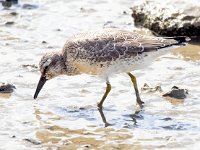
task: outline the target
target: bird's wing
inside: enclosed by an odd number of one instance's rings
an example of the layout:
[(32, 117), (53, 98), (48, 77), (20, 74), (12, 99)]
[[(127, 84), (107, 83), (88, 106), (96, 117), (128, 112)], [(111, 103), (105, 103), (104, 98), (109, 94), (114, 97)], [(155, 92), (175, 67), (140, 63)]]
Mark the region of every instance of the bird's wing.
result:
[(89, 60), (92, 62), (102, 62), (115, 60), (119, 58), (129, 58), (138, 54), (139, 53), (140, 54), (144, 52), (155, 51), (161, 48), (169, 47), (170, 46), (179, 44), (184, 41), (182, 40), (185, 38), (181, 39), (177, 38), (177, 39), (170, 38), (164, 39), (166, 38), (148, 36), (142, 35), (136, 33), (118, 30), (108, 30), (107, 32), (103, 31), (105, 32), (94, 34), (84, 34), (78, 35), (74, 38), (71, 39), (68, 43), (66, 48), (72, 50), (69, 50), (75, 59), (84, 59)]
[(78, 52), (77, 56), (82, 59), (88, 59), (97, 62), (102, 62), (115, 60), (119, 58), (123, 59), (124, 58), (129, 58), (145, 52), (155, 51), (161, 48), (163, 48), (178, 44), (178, 41), (172, 39), (154, 38), (150, 37), (152, 38), (134, 39), (113, 39), (115, 40), (109, 39), (111, 40), (106, 39), (96, 40), (98, 41), (92, 40), (88, 40), (82, 43), (80, 43), (81, 47)]
[[(92, 37), (88, 36), (80, 40), (72, 40), (75, 42), (71, 45), (76, 45), (74, 49), (75, 52), (72, 52), (77, 56), (74, 56), (78, 59), (84, 59), (91, 60), (91, 62), (102, 62), (115, 60), (119, 58), (120, 57), (126, 57), (126, 55), (137, 55), (138, 52), (142, 52), (144, 50), (143, 49), (139, 42), (135, 41), (136, 37), (131, 34), (132, 35), (124, 34), (115, 34), (109, 33), (111, 34), (105, 33), (107, 34), (98, 34)], [(130, 42), (127, 41), (130, 40)]]

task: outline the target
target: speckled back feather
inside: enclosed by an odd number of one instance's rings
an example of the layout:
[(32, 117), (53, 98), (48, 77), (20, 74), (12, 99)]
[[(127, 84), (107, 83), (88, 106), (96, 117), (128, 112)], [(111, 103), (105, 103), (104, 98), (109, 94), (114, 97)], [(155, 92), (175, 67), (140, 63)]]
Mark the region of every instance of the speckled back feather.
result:
[(143, 52), (154, 51), (155, 51), (161, 48), (168, 47), (172, 45), (180, 44), (179, 43), (179, 41), (172, 39), (167, 39), (159, 37), (155, 37), (142, 35), (132, 32), (122, 30), (114, 29), (104, 29), (101, 31), (84, 33), (76, 35), (75, 36), (68, 39), (63, 49), (64, 54), (75, 59), (84, 59), (88, 60), (92, 62), (98, 62), (113, 61), (117, 59), (121, 59), (128, 58), (135, 56), (138, 54), (142, 54)]

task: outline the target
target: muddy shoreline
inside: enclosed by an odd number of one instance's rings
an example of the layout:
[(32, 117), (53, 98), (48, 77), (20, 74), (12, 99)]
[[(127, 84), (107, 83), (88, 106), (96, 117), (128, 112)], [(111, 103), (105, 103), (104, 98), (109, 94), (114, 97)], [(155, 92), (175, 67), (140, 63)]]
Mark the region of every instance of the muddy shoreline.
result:
[[(33, 149), (123, 149), (181, 149), (196, 148), (199, 144), (200, 137), (199, 112), (200, 102), (199, 98), (200, 94), (199, 67), (200, 51), (199, 40), (189, 44), (185, 47), (181, 47), (173, 50), (168, 54), (158, 58), (149, 66), (144, 69), (133, 72), (137, 78), (139, 88), (143, 87), (144, 83), (147, 83), (153, 87), (160, 84), (164, 91), (168, 91), (173, 85), (189, 90), (189, 95), (182, 101), (167, 100), (156, 92), (152, 93), (145, 93), (140, 90), (142, 99), (145, 103), (145, 107), (142, 111), (138, 111), (135, 102), (135, 95), (131, 82), (126, 74), (121, 74), (115, 75), (109, 80), (112, 84), (112, 90), (104, 105), (103, 113), (105, 118), (102, 118), (102, 113), (98, 111), (96, 105), (105, 89), (105, 83), (99, 77), (87, 75), (69, 76), (64, 76), (54, 79), (45, 86), (38, 100), (33, 100), (33, 95), (40, 75), (37, 66), (42, 55), (47, 51), (58, 50), (62, 49), (66, 39), (75, 33), (107, 27), (115, 27), (127, 30), (138, 30), (134, 27), (131, 15), (132, 12), (130, 8), (134, 3), (130, 0), (125, 2), (119, 0), (115, 1), (111, 0), (107, 1), (62, 1), (50, 0), (46, 2), (39, 1), (35, 2), (31, 1), (21, 1), (21, 4), (26, 3), (32, 3), (39, 6), (37, 9), (23, 9), (18, 7), (14, 7), (9, 10), (1, 9), (0, 14), (1, 19), (0, 22), (0, 66), (1, 82), (11, 83), (17, 87), (10, 95), (0, 95), (0, 144), (2, 149), (28, 150)], [(14, 22), (13, 24), (5, 25), (6, 22)]]

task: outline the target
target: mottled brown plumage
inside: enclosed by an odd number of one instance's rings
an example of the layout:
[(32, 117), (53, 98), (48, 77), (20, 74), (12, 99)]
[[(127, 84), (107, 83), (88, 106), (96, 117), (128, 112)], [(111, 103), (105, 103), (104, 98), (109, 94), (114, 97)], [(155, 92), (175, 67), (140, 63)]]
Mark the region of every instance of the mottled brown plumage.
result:
[[(73, 37), (68, 40), (67, 41), (63, 49), (64, 54), (65, 52), (70, 53), (76, 58), (84, 59), (88, 59), (92, 61), (95, 61), (100, 62), (108, 60), (108, 61), (117, 59), (120, 57), (126, 58), (129, 57), (136, 55), (137, 53), (141, 54), (143, 52), (151, 50), (155, 50), (173, 45), (179, 44), (179, 41), (172, 39), (167, 39), (159, 37), (156, 37), (141, 35), (132, 32), (114, 29), (105, 29), (99, 32), (89, 32), (84, 34), (80, 34)], [(103, 58), (101, 59), (97, 58), (99, 57)]]
[[(127, 68), (127, 71), (131, 71), (134, 69), (134, 58), (143, 59), (144, 55), (148, 55), (147, 52), (151, 52), (156, 51), (159, 49), (179, 44), (184, 41), (175, 40), (172, 38), (167, 39), (160, 37), (155, 37), (142, 35), (135, 33), (127, 31), (115, 29), (105, 29), (100, 31), (84, 33), (76, 35), (68, 39), (65, 44), (63, 50), (63, 55), (70, 64), (82, 73), (95, 74), (101, 75), (102, 74), (106, 74), (106, 77), (109, 71), (109, 67), (119, 63), (123, 63), (122, 72), (119, 68), (115, 73), (125, 72), (124, 67)], [(128, 60), (128, 66), (126, 66), (127, 61)], [(129, 68), (130, 64), (131, 66), (131, 70)]]
[(180, 45), (189, 40), (189, 38), (183, 37), (169, 38), (155, 37), (142, 35), (135, 33), (127, 31), (115, 29), (102, 29), (104, 30), (93, 32), (89, 32), (75, 35), (67, 40), (63, 48), (62, 52), (53, 52), (45, 54), (41, 60), (40, 65), (40, 70), (42, 74), (40, 81), (37, 88), (35, 93), (34, 98), (36, 98), (41, 88), (46, 81), (61, 74), (71, 75), (75, 75), (83, 73), (89, 74), (100, 75), (107, 80), (107, 87), (106, 92), (103, 97), (100, 103), (99, 107), (102, 107), (103, 102), (105, 99), (111, 88), (111, 86), (108, 79), (110, 75), (117, 73), (126, 72), (130, 76), (133, 83), (136, 93), (137, 101), (141, 106), (142, 102), (140, 99), (139, 94), (137, 89), (136, 78), (128, 72), (136, 69), (140, 69), (142, 66), (150, 64), (154, 58), (159, 56), (169, 51), (162, 48), (164, 48), (176, 45)]

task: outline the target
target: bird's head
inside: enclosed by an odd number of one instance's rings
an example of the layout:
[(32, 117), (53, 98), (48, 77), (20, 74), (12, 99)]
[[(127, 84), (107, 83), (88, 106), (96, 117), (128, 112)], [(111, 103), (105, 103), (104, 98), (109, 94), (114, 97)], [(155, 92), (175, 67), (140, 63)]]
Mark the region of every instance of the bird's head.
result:
[(39, 64), (40, 72), (41, 72), (41, 76), (38, 83), (34, 96), (34, 99), (36, 99), (39, 93), (46, 81), (51, 79), (59, 75), (64, 74), (65, 70), (66, 72), (66, 67), (65, 62), (63, 57), (60, 53), (50, 52), (48, 53), (46, 53), (42, 58)]

